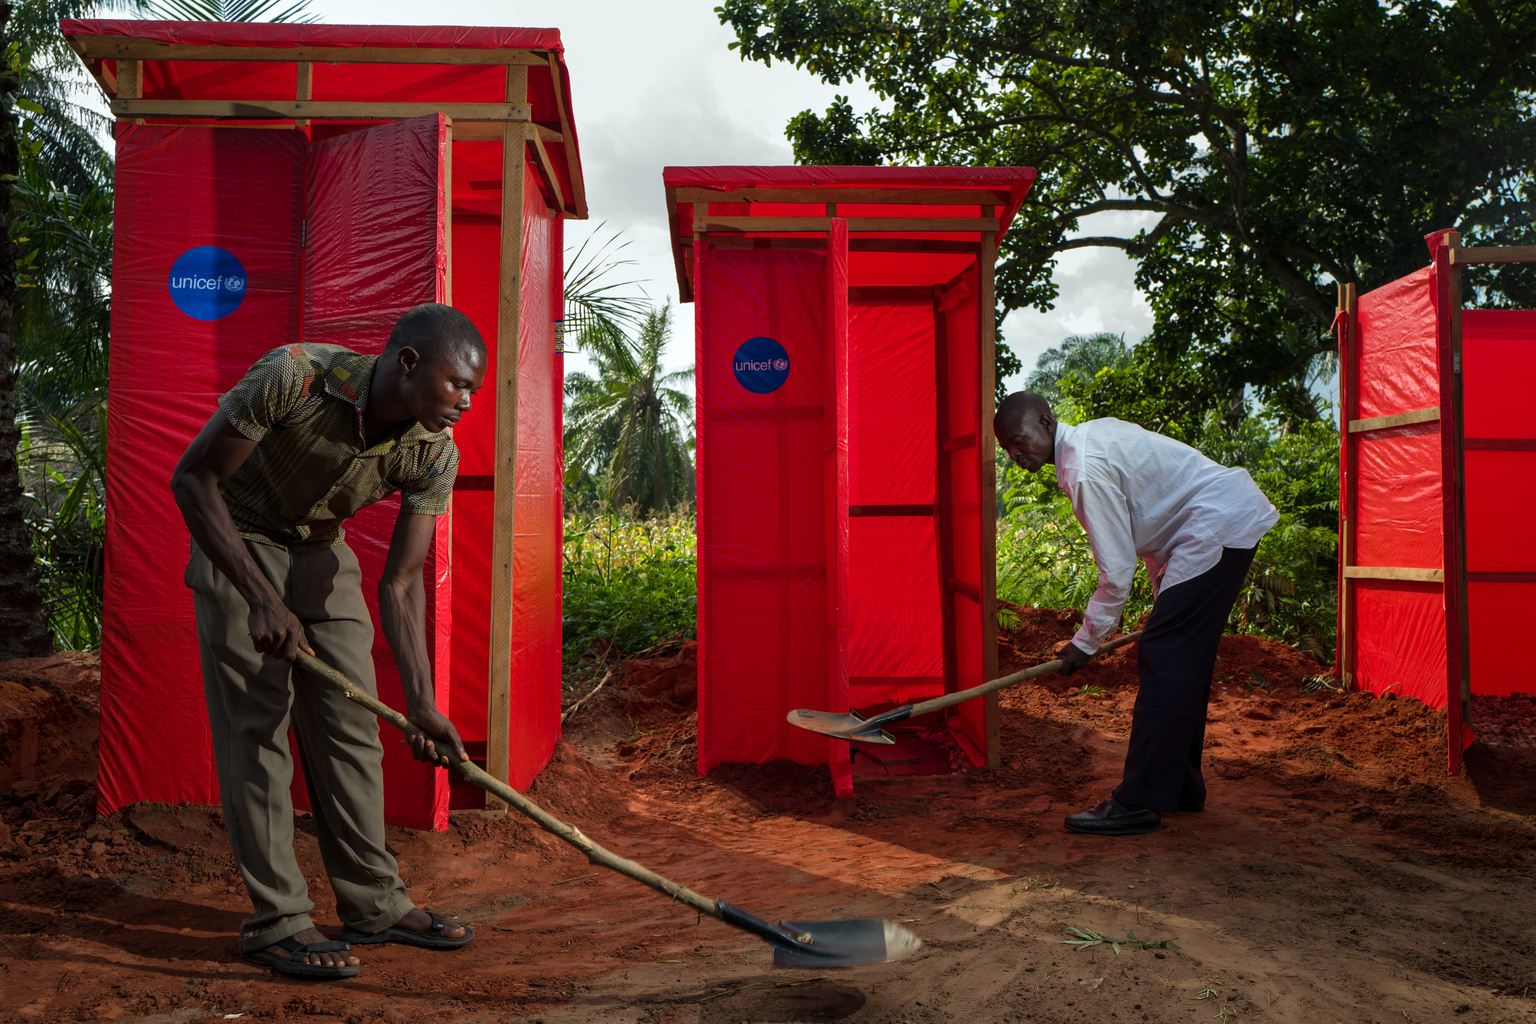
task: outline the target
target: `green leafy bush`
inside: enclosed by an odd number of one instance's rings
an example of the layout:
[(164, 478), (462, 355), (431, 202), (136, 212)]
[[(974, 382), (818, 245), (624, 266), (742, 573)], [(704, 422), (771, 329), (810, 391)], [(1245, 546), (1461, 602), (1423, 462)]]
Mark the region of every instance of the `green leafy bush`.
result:
[(571, 666), (595, 643), (609, 638), (626, 654), (634, 654), (678, 633), (690, 638), (696, 635), (696, 576), (695, 517), (691, 510), (637, 517), (632, 506), (625, 511), (573, 511), (565, 518), (563, 577), (563, 639), (566, 664)]

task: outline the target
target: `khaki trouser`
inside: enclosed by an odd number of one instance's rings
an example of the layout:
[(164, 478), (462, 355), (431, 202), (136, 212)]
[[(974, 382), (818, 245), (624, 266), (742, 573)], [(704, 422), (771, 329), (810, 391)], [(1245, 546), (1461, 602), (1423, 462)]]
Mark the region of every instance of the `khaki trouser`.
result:
[[(229, 841), (255, 910), (241, 923), (240, 950), (257, 950), (312, 926), (306, 882), (293, 851), (292, 764), (287, 734), (291, 725), (300, 755), (321, 852), (343, 923), (370, 934), (391, 926), (413, 908), (384, 839), (382, 753), (377, 718), (304, 671), (256, 652), (248, 633), (248, 603), (194, 543), (185, 578), (194, 595), (200, 653), (218, 777)], [(316, 655), (376, 696), (372, 654), (373, 628), (361, 590), (361, 574), (355, 554), (344, 544), (308, 553), (247, 541), (248, 551), (285, 604), (300, 619)]]

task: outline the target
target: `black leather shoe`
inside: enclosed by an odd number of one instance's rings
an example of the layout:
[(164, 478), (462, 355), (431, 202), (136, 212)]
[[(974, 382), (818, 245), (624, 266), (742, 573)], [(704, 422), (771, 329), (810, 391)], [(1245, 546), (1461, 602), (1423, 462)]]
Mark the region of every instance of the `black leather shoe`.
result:
[(1180, 802), (1177, 810), (1181, 813), (1201, 813), (1205, 808), (1205, 801), (1198, 802)]
[(1161, 813), (1155, 810), (1130, 806), (1111, 798), (1086, 811), (1067, 817), (1064, 822), (1067, 829), (1079, 833), (1114, 836), (1142, 834), (1160, 829)]

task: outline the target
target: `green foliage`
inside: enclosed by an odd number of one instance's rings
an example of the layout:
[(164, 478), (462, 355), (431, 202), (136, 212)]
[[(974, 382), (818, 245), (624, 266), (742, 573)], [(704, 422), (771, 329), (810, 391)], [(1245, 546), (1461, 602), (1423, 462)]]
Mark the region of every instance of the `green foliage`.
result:
[(1025, 389), (1041, 395), (1054, 404), (1061, 399), (1061, 382), (1066, 379), (1090, 380), (1102, 369), (1117, 369), (1125, 367), (1130, 362), (1131, 350), (1126, 346), (1123, 334), (1098, 333), (1086, 336), (1075, 335), (1065, 338), (1060, 346), (1048, 349), (1038, 357), (1035, 369), (1025, 381)]
[(563, 285), (564, 305), (564, 329), (568, 337), (578, 339), (588, 331), (600, 331), (609, 336), (621, 337), (627, 329), (639, 331), (644, 326), (651, 307), (643, 297), (625, 293), (626, 288), (639, 287), (639, 281), (609, 281), (609, 275), (618, 268), (636, 265), (634, 260), (620, 258), (621, 252), (631, 244), (631, 240), (622, 240), (617, 230), (599, 240), (606, 223), (601, 223), (573, 252), (565, 256), (566, 269)]
[(1110, 945), (1118, 957), (1121, 945), (1128, 945), (1142, 949), (1166, 948), (1177, 950), (1181, 948), (1172, 939), (1158, 940), (1138, 940), (1133, 931), (1128, 931), (1124, 938), (1117, 938), (1092, 929), (1066, 926), (1066, 931), (1075, 938), (1062, 941), (1080, 951), (1100, 945)]
[(185, 0), (152, 0), (144, 7), (151, 18), (160, 20), (293, 23), (313, 23), (320, 20), (320, 16), (309, 12), (309, 0)]
[[(1219, 4), (1161, 0), (1025, 0), (1006, 4), (968, 0), (723, 0), (716, 11), (743, 60), (791, 62), (833, 85), (862, 80), (882, 102), (861, 115), (839, 100), (826, 114), (800, 113), (789, 132), (798, 162), (822, 163), (852, 151), (900, 164), (1035, 166), (1041, 174), (1004, 241), (998, 288), (999, 309), (1050, 308), (1058, 293), (1051, 274), (1060, 253), (1089, 245), (1118, 248), (1138, 261), (1137, 280), (1155, 312), (1151, 347), (1169, 359), (1192, 356), (1218, 380), (1270, 390), (1293, 386), (1332, 345), (1333, 281), (1357, 283), (1363, 292), (1425, 265), (1424, 232), (1460, 224), (1472, 245), (1528, 243), (1535, 188), (1536, 5), (1510, 2), (1303, 0), (1292, 3)], [(1484, 272), (1470, 288), (1478, 305), (1529, 304), (1536, 281), (1500, 267)], [(1119, 235), (1085, 235), (1083, 218), (1106, 212), (1143, 214)]]
[(628, 654), (634, 654), (672, 635), (694, 636), (696, 631), (696, 590), (695, 521), (690, 509), (638, 518), (632, 507), (621, 513), (573, 511), (565, 520), (563, 575), (563, 639), (566, 663), (573, 664), (595, 643), (609, 638)]
[(38, 428), (24, 423), (18, 455), (27, 489), (24, 497), (31, 504), (27, 521), (32, 532), (34, 556), (43, 569), (45, 601), (49, 624), (56, 646), (62, 649), (92, 649), (100, 646), (101, 636), (103, 545), (105, 522), (104, 487), (106, 451), (105, 402), (95, 408), (96, 421), (86, 430), (70, 417), (50, 416)]
[(841, 166), (878, 165), (882, 162), (880, 146), (872, 140), (861, 136), (858, 129), (860, 119), (854, 112), (846, 97), (840, 95), (835, 98), (824, 119), (807, 110), (791, 119), (786, 130), (786, 135), (792, 143), (796, 152), (810, 152), (818, 154), (824, 163)]
[(660, 362), (671, 331), (671, 306), (651, 310), (634, 342), (599, 322), (586, 328), (579, 343), (597, 367), (597, 377), (574, 372), (565, 377), (566, 411), (565, 448), (567, 485), (580, 485), (584, 471), (597, 476), (599, 495), (616, 508), (635, 503), (641, 511), (663, 510), (691, 501), (693, 490), (691, 396), (679, 387), (692, 379), (693, 369), (663, 373)]

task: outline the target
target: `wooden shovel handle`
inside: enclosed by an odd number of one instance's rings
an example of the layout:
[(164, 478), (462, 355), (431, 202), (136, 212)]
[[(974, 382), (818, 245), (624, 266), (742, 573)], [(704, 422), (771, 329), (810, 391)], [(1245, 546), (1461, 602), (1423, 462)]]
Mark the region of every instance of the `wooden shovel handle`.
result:
[[(917, 717), (998, 691), (1025, 680), (1059, 671), (1065, 662), (1058, 659), (992, 680), (969, 689), (931, 699), (912, 706), (909, 717)], [(1094, 656), (1101, 655), (1137, 640), (1142, 633), (1138, 630), (1107, 642), (1099, 647)]]
[[(578, 829), (554, 817), (505, 783), (489, 775), (471, 762), (456, 760), (438, 737), (429, 737), (437, 741), (437, 747), (467, 781), (488, 792), (515, 808), (546, 831), (584, 853), (590, 862), (618, 872), (716, 919), (724, 919), (716, 902), (662, 876), (635, 862), (619, 856), (593, 842)], [(296, 664), (324, 681), (348, 698), (396, 727), (410, 737), (424, 732), (415, 723), (355, 685), (338, 671), (301, 650), (297, 653)]]

